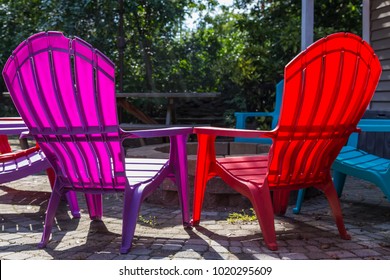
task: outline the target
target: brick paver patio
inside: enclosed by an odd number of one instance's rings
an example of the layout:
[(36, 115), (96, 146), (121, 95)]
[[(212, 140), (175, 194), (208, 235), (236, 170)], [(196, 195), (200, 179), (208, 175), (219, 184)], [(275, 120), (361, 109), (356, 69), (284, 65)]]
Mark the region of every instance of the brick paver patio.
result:
[(118, 194), (104, 196), (104, 217), (102, 222), (90, 222), (83, 197), (79, 196), (82, 218), (72, 219), (64, 202), (59, 209), (52, 239), (45, 250), (36, 249), (41, 237), (45, 211), (50, 193), (50, 187), (46, 176), (42, 174), (26, 178), (0, 186), (0, 259), (6, 260), (23, 259), (136, 259), (140, 260), (155, 259), (198, 259), (229, 260), (240, 259), (244, 260), (259, 259), (271, 260), (280, 259), (390, 259), (390, 204), (379, 190), (371, 184), (349, 177), (341, 200), (346, 226), (352, 237), (350, 241), (343, 240), (339, 237), (326, 200), (322, 194), (305, 201), (300, 215), (294, 215), (290, 206), (285, 217), (275, 217), (279, 250), (275, 252), (267, 250), (262, 241), (262, 236), (257, 222), (229, 224), (226, 217), (234, 210), (213, 211), (205, 210), (200, 228), (185, 231), (180, 224), (181, 216), (178, 206), (168, 207), (144, 203), (141, 212), (142, 217), (137, 226), (133, 248), (129, 254), (123, 256), (119, 252), (121, 239), (122, 195)]

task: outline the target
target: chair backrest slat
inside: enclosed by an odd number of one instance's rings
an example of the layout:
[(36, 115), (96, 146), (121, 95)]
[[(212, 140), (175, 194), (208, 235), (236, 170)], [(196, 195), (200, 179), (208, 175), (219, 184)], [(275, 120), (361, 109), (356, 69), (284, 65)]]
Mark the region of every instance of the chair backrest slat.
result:
[(352, 132), (356, 129), (357, 124), (367, 107), (373, 95), (381, 73), (381, 66), (371, 47), (359, 37), (349, 33), (337, 33), (319, 40), (292, 60), (285, 68), (283, 101), (278, 125), (276, 130), (277, 134), (271, 149), (270, 168), (268, 179), (271, 185), (311, 184), (323, 181), (325, 176), (329, 176), (330, 168), (332, 163)]
[(78, 38), (72, 39), (66, 38), (61, 32), (47, 32), (33, 35), (19, 46), (7, 62), (3, 72), (4, 78), (16, 107), (47, 157), (60, 179), (65, 185), (69, 185), (75, 188), (90, 188), (95, 187), (109, 190), (115, 188), (123, 188), (126, 183), (124, 168), (124, 156), (120, 141), (120, 131), (117, 118), (115, 92), (115, 70), (114, 65), (107, 57), (87, 43)]

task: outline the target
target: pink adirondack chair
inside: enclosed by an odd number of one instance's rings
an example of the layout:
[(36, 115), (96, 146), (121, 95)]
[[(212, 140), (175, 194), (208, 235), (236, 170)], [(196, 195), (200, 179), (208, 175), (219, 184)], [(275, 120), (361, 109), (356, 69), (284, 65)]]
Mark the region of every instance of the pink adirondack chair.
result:
[[(199, 142), (196, 172), (193, 214), (193, 225), (199, 225), (203, 199), (207, 181), (214, 176), (219, 176), (234, 189), (248, 198), (252, 203), (259, 222), (265, 243), (270, 250), (277, 250), (274, 222), (274, 214), (285, 214), (290, 191), (313, 186), (323, 191), (329, 202), (341, 237), (346, 240), (350, 238), (345, 229), (339, 200), (331, 178), (330, 167), (351, 133), (357, 131), (357, 124), (369, 104), (377, 85), (381, 72), (381, 67), (378, 59), (369, 45), (356, 35), (345, 33), (337, 33), (319, 40), (292, 60), (285, 68), (283, 101), (278, 126), (272, 131), (241, 130), (217, 128), (195, 128)], [(268, 155), (216, 158), (214, 144), (217, 136), (259, 138), (257, 137), (270, 137), (274, 141)]]
[[(119, 128), (116, 107), (114, 65), (107, 57), (80, 38), (69, 39), (59, 32), (47, 32), (34, 35), (19, 45), (8, 60), (3, 71), (3, 75), (13, 101), (29, 130), (45, 154), (56, 174), (54, 187), (48, 206), (43, 234), (39, 247), (44, 247), (48, 243), (60, 197), (65, 192), (70, 191), (85, 192), (90, 218), (100, 220), (102, 216), (102, 195), (106, 193), (124, 192), (123, 229), (121, 253), (127, 253), (131, 247), (141, 203), (150, 194), (167, 178), (175, 180), (178, 190), (184, 226), (189, 226), (186, 145), (187, 135), (192, 132), (192, 128), (173, 128), (126, 132)], [(125, 153), (121, 144), (124, 139), (131, 138), (164, 137), (170, 137), (171, 148), (169, 159), (125, 158)]]
[[(0, 184), (17, 180), (46, 170), (52, 189), (54, 182), (54, 174), (52, 169), (44, 154), (40, 149), (38, 145), (25, 150), (12, 151), (10, 144), (9, 144), (7, 135), (19, 135), (28, 130), (21, 118), (0, 118)], [(76, 194), (72, 192), (68, 192), (66, 196), (70, 209), (71, 213), (74, 218), (80, 218), (80, 212), (77, 200)]]

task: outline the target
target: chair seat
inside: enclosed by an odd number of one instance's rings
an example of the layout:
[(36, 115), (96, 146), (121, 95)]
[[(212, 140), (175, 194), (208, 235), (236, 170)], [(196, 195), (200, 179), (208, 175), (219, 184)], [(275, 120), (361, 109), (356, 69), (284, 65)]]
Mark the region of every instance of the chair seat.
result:
[(365, 171), (386, 172), (390, 165), (390, 160), (376, 156), (377, 155), (370, 154), (362, 150), (349, 146), (344, 146), (342, 149), (335, 162), (334, 165), (342, 165), (346, 167), (350, 167), (355, 169), (357, 168), (362, 170), (360, 171)]
[(150, 180), (156, 176), (168, 161), (168, 159), (163, 159), (141, 158), (125, 158), (126, 175), (128, 179), (130, 185), (134, 185), (140, 183), (146, 182)]
[(38, 173), (50, 167), (50, 165), (46, 158), (44, 154), (41, 150), (39, 150), (32, 153), (21, 156), (15, 159), (11, 159), (0, 163), (0, 183), (7, 182), (19, 179), (32, 174)]
[(235, 177), (241, 180), (246, 181), (250, 181), (260, 185), (263, 184), (264, 179), (267, 171), (268, 165), (268, 155), (258, 155), (254, 156), (249, 156), (233, 157), (219, 158), (216, 160), (220, 167)]

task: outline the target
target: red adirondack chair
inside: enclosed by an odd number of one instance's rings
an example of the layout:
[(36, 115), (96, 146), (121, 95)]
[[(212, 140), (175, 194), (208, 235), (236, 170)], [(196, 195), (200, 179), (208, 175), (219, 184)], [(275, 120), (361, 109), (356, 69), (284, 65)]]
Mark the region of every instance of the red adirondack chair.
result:
[[(271, 131), (242, 130), (218, 128), (195, 128), (199, 141), (196, 171), (193, 216), (193, 226), (199, 225), (203, 199), (207, 181), (214, 176), (219, 176), (236, 191), (249, 198), (257, 215), (265, 243), (270, 250), (277, 250), (274, 222), (274, 214), (285, 214), (290, 191), (313, 186), (323, 191), (329, 202), (341, 237), (346, 240), (350, 238), (345, 229), (339, 200), (331, 178), (330, 167), (351, 133), (357, 131), (357, 124), (367, 107), (375, 91), (381, 72), (380, 62), (369, 45), (356, 35), (345, 33), (336, 33), (317, 41), (296, 57), (285, 67), (283, 100), (278, 126)], [(268, 155), (216, 158), (214, 144), (217, 136), (240, 137), (269, 137), (274, 141)]]

